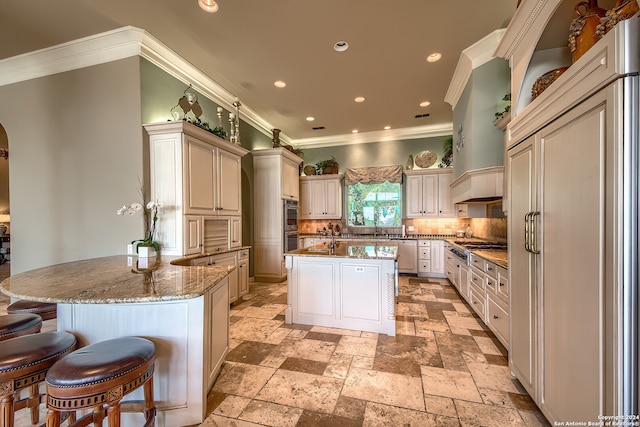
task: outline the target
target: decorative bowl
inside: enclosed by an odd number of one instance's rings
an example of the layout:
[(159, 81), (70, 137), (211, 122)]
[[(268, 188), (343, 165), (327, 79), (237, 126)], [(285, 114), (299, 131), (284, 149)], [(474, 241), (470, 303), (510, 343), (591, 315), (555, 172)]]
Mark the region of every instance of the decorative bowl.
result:
[(308, 165), (304, 167), (303, 171), (307, 176), (312, 175), (316, 175), (316, 169), (314, 166)]
[(428, 168), (434, 164), (437, 160), (437, 156), (435, 153), (428, 150), (426, 150), (417, 154), (415, 158), (415, 164), (421, 168)]
[(550, 71), (544, 74), (537, 79), (532, 88), (532, 99), (534, 99), (542, 93), (546, 89), (566, 71), (570, 67), (564, 66)]

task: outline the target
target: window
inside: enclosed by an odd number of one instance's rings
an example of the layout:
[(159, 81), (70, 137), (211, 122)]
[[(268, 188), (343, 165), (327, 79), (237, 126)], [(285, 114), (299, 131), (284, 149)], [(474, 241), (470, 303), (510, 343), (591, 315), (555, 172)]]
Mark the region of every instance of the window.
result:
[(347, 206), (348, 226), (401, 226), (401, 184), (387, 182), (372, 184), (364, 184), (360, 182), (347, 186), (348, 195)]

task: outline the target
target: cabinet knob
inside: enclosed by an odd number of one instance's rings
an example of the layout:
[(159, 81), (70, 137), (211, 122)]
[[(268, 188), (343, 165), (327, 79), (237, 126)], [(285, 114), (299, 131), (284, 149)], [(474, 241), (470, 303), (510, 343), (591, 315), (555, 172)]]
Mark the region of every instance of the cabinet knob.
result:
[(502, 286), (500, 287), (504, 286), (504, 283), (499, 283), (499, 286)]
[(496, 315), (493, 315), (493, 318), (496, 320), (500, 318)]

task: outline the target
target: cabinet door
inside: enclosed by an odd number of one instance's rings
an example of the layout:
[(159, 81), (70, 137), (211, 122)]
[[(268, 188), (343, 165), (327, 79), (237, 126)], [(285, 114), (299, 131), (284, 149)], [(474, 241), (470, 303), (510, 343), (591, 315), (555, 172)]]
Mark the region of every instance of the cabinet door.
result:
[[(205, 295), (205, 342), (204, 349), (205, 373), (207, 381), (207, 386), (211, 387), (219, 372), (225, 356), (229, 348), (229, 288), (225, 282), (223, 285), (215, 288), (215, 291), (208, 291)], [(222, 280), (226, 282), (227, 278)]]
[[(224, 254), (212, 256), (211, 259), (213, 264), (217, 265), (232, 266), (237, 266), (237, 257), (235, 252), (230, 252)], [(229, 274), (229, 303), (235, 302), (238, 298), (238, 270), (237, 268)]]
[(326, 218), (326, 187), (324, 181), (311, 181), (311, 218), (318, 219), (322, 219)]
[(202, 253), (203, 247), (203, 219), (201, 216), (191, 215), (184, 215), (184, 251), (185, 255), (188, 255)]
[(242, 246), (242, 221), (241, 217), (231, 217), (229, 220), (229, 247), (234, 248)]
[(406, 218), (415, 218), (423, 216), (423, 183), (422, 176), (418, 175), (408, 175), (406, 183)]
[(326, 214), (325, 217), (329, 219), (342, 219), (342, 186), (339, 179), (325, 181), (325, 210)]
[[(616, 202), (617, 195), (605, 198), (613, 180), (614, 172), (614, 155), (609, 151), (614, 144), (607, 144), (607, 103), (602, 103), (596, 106), (587, 102), (541, 133), (540, 141), (542, 169), (543, 173), (540, 194), (541, 220), (538, 224), (541, 232), (542, 277), (538, 276), (538, 289), (541, 317), (540, 322), (542, 335), (540, 369), (540, 407), (554, 416), (548, 419), (567, 420), (574, 419), (597, 420), (599, 415), (616, 412), (609, 396), (607, 382), (612, 380), (615, 371), (606, 365), (613, 352), (614, 344), (609, 346), (606, 331), (613, 330), (608, 302), (613, 297), (613, 284), (606, 270), (612, 267), (605, 256), (605, 250), (611, 243), (607, 221), (614, 227), (614, 219), (609, 217), (608, 206)], [(572, 392), (571, 383), (580, 385), (580, 393)]]
[(438, 206), (438, 191), (439, 185), (438, 183), (439, 179), (438, 175), (425, 175), (423, 177), (422, 196), (423, 216), (428, 217), (434, 217), (439, 215)]
[(450, 186), (452, 178), (452, 174), (448, 173), (446, 174), (439, 174), (438, 179), (438, 211), (439, 216), (444, 217), (452, 217), (456, 216), (456, 213), (452, 198)]
[(444, 251), (444, 241), (439, 240), (431, 241), (431, 272), (438, 274), (445, 274)]
[(205, 143), (186, 135), (185, 140), (184, 170), (186, 175), (184, 193), (185, 200), (184, 203), (186, 214), (212, 214), (216, 212), (215, 187), (217, 162), (215, 148)]
[(241, 259), (238, 264), (238, 297), (244, 296), (244, 295), (248, 294), (249, 290), (249, 274), (248, 259)]
[(241, 215), (241, 161), (240, 156), (218, 149), (218, 155), (219, 175), (217, 185), (218, 198), (216, 210), (220, 215)]
[(312, 201), (313, 197), (312, 188), (312, 181), (300, 181), (300, 192), (299, 215), (300, 219), (312, 219)]
[(299, 180), (298, 165), (294, 162), (288, 159), (283, 157), (282, 160), (282, 193), (283, 197), (288, 199), (299, 200)]
[(536, 377), (535, 352), (537, 340), (535, 323), (536, 315), (535, 260), (531, 253), (525, 250), (525, 214), (535, 211), (536, 201), (537, 148), (534, 136), (509, 151), (508, 156), (509, 173), (508, 178), (510, 183), (508, 232), (510, 259), (509, 268), (511, 291), (511, 329), (510, 348), (509, 355), (511, 368), (527, 391), (535, 398)]

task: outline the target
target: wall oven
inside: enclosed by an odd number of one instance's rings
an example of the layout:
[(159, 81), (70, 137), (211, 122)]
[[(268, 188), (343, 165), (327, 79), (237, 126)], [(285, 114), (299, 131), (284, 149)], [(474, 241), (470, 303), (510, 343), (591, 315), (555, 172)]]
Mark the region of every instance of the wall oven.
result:
[(299, 235), (298, 226), (298, 205), (297, 201), (288, 200), (284, 200), (283, 217), (283, 248), (285, 253), (294, 250), (298, 249), (298, 239)]

